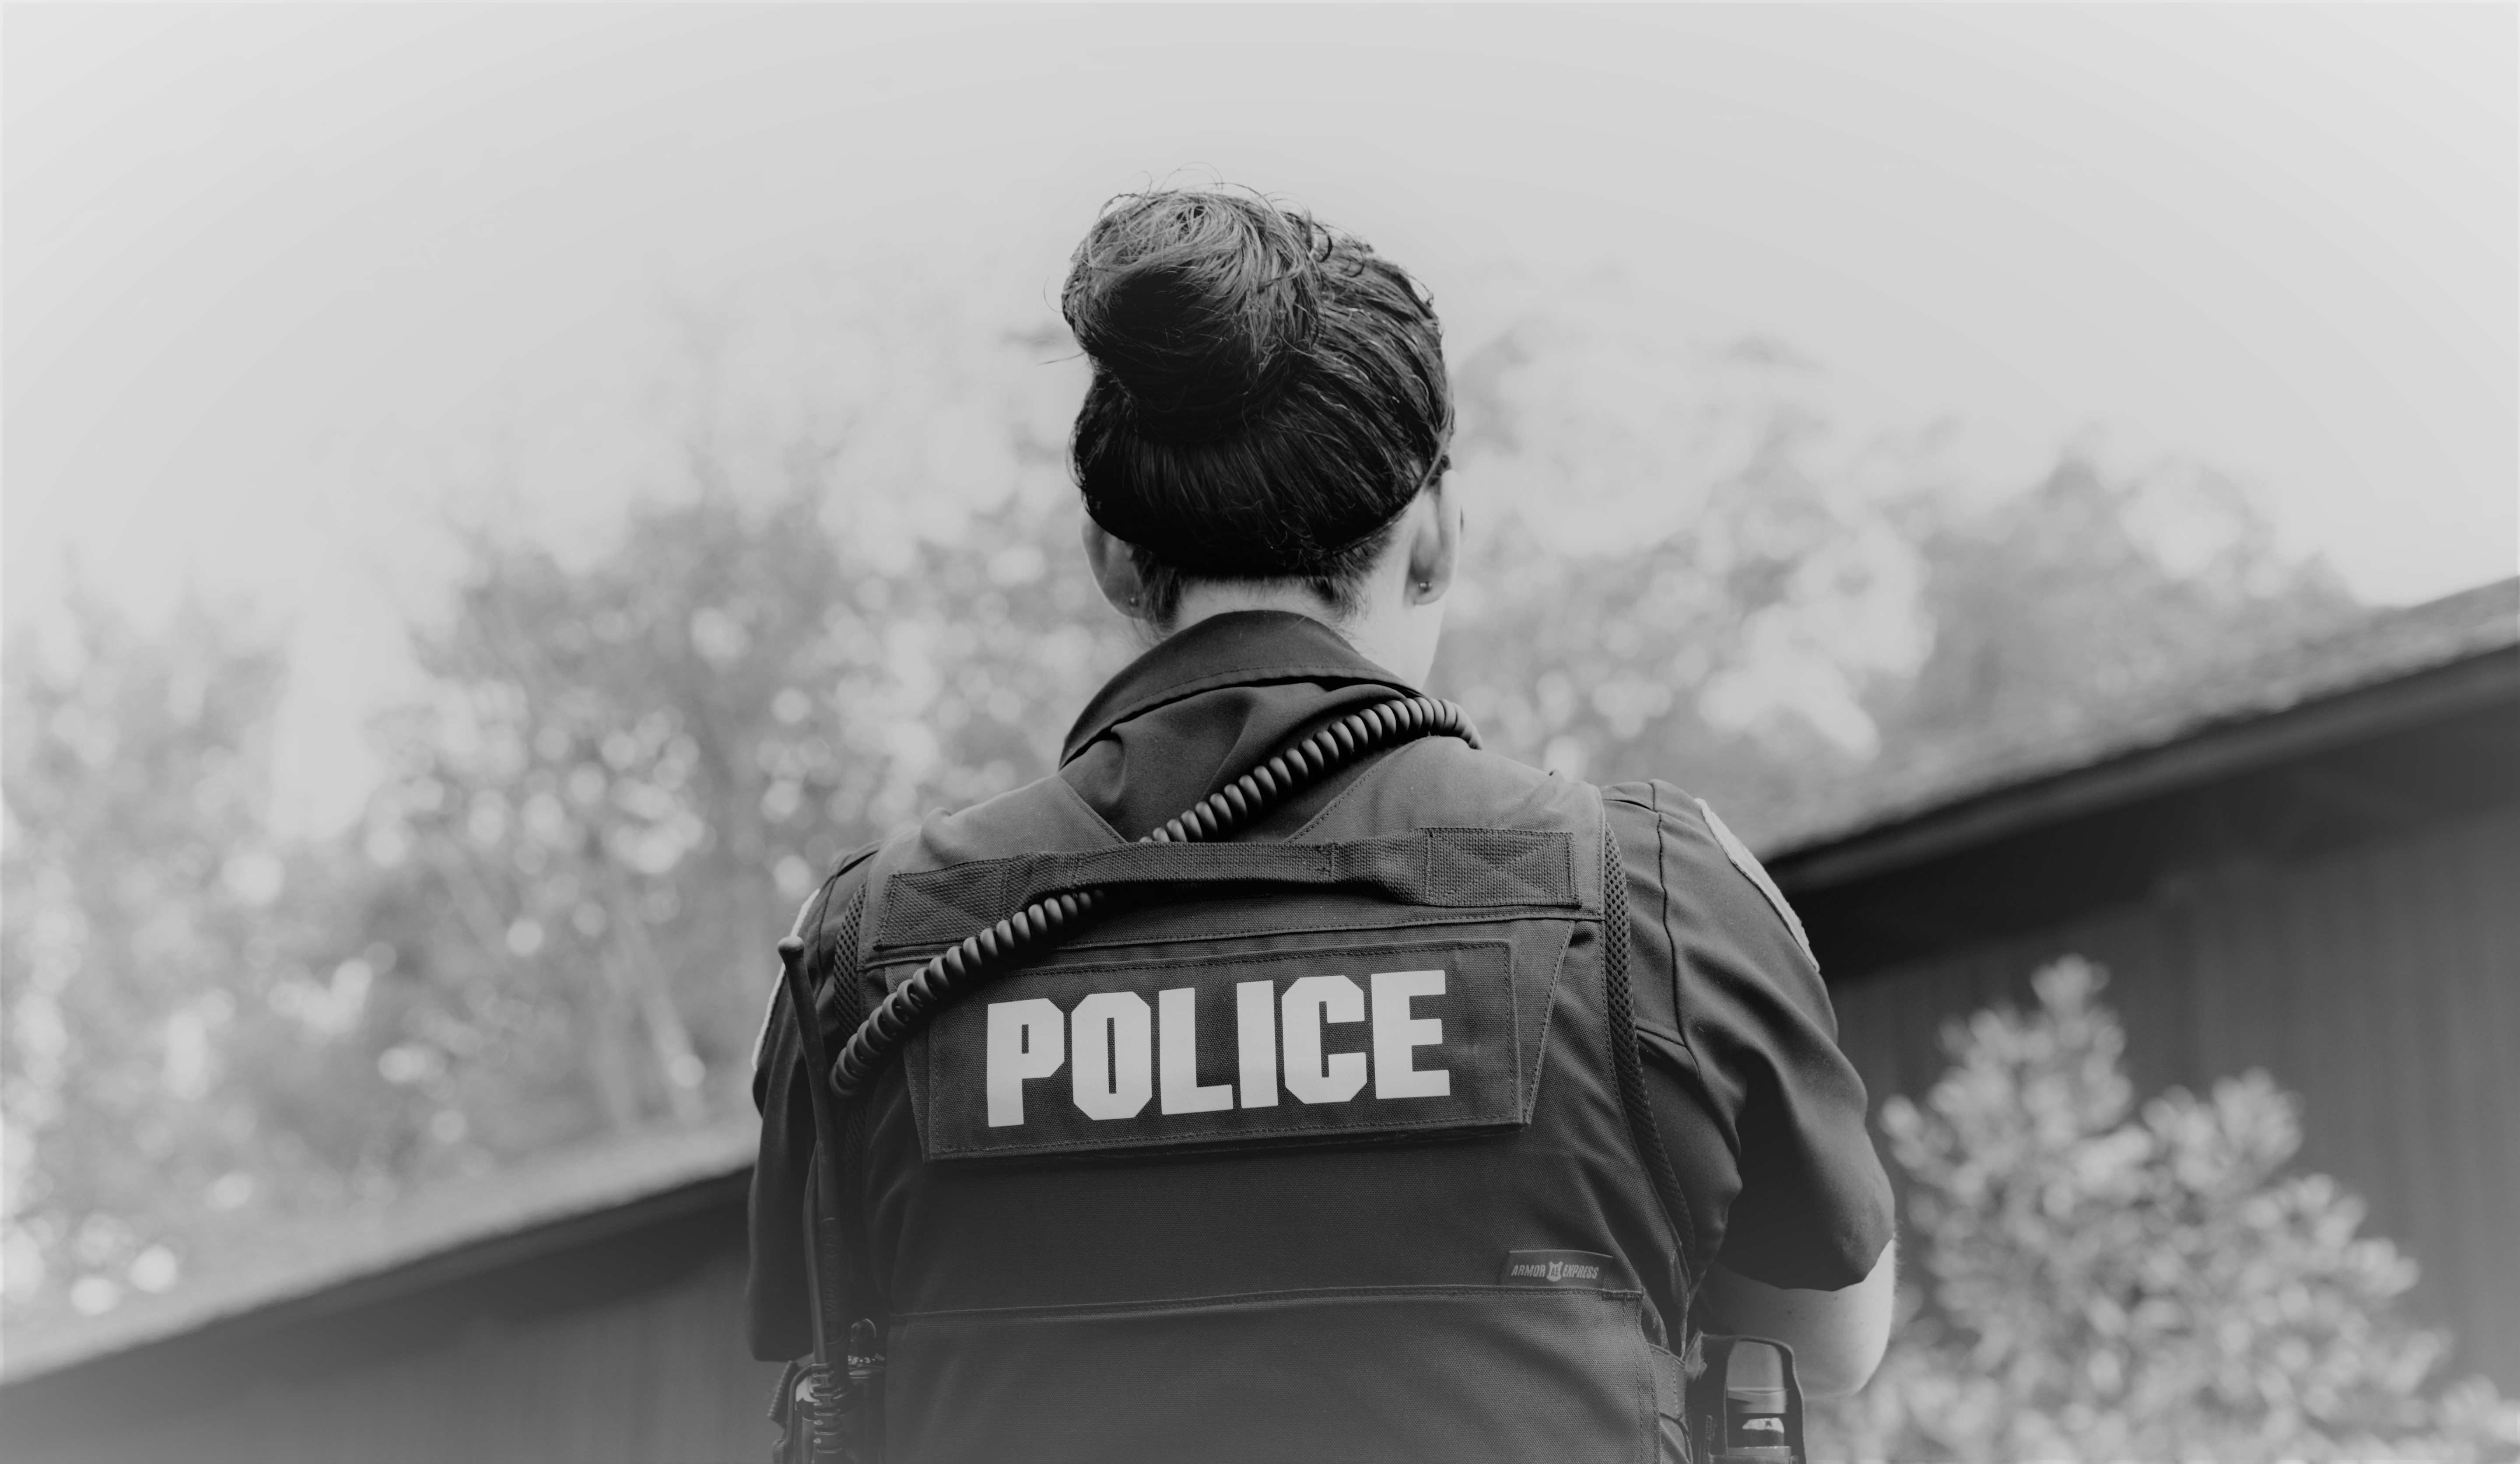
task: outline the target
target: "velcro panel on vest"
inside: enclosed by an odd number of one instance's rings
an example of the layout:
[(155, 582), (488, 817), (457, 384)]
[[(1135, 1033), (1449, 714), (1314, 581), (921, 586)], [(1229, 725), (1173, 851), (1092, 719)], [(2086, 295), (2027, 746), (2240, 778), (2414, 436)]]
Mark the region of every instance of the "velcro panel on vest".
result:
[(1357, 841), (1309, 844), (1189, 843), (1130, 844), (1081, 852), (1038, 854), (968, 863), (897, 875), (890, 882), (876, 949), (899, 949), (957, 942), (1044, 897), (1097, 887), (1161, 885), (1352, 886), (1375, 890), (1401, 903), (1437, 908), (1575, 907), (1572, 835), (1562, 831), (1435, 827)]
[(945, 1008), (922, 1038), (911, 1069), (927, 1156), (937, 1160), (1186, 1147), (1209, 1148), (1505, 1130), (1523, 1124), (1551, 971), (1518, 970), (1511, 941), (1491, 925), (1432, 938), (1403, 931), (1307, 944), (1298, 949), (1245, 949), (1180, 957), (1090, 959), (1034, 967)]

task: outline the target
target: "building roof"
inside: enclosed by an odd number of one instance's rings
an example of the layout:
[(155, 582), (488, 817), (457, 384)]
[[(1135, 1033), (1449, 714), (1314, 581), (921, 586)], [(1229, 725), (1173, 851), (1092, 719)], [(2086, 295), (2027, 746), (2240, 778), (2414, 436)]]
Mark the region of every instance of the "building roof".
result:
[(13, 1330), (0, 1375), (4, 1387), (250, 1315), (330, 1313), (571, 1242), (589, 1231), (641, 1221), (629, 1212), (660, 1197), (695, 1191), (716, 1196), (749, 1171), (757, 1149), (758, 1121), (748, 1115), (706, 1127), (651, 1132), (569, 1151), (510, 1171), (441, 1184), (390, 1204), (276, 1228), (244, 1262), (158, 1296), (138, 1296), (111, 1311), (25, 1334)]
[[(2380, 611), (2342, 631), (2111, 703), (2065, 707), (2036, 722), (2000, 724), (1866, 773), (1861, 797), (1821, 807), (1766, 830), (1759, 851), (1791, 889), (1820, 871), (1850, 867), (1858, 851), (1886, 850), (1889, 838), (1908, 846), (1962, 839), (1964, 827), (1982, 835), (1997, 823), (2054, 817), (2058, 793), (2081, 808), (2159, 787), (2166, 777), (2214, 776), (2228, 760), (2189, 759), (2177, 768), (2159, 754), (2199, 745), (2226, 732), (2272, 729), (2285, 715), (2340, 705), (2363, 693), (2411, 686), (2427, 674), (2464, 669), (2474, 672), (2452, 695), (2508, 694), (2520, 653), (2520, 576), (2417, 605)], [(2437, 712), (2393, 691), (2385, 715), (2420, 718)]]
[[(274, 1235), (252, 1263), (31, 1336), (13, 1336), (0, 1366), (0, 1388), (248, 1316), (283, 1322), (291, 1315), (338, 1311), (562, 1245), (598, 1230), (640, 1223), (670, 1196), (725, 1197), (751, 1166), (758, 1123), (748, 1116), (705, 1128), (654, 1132), (561, 1155), (523, 1169), (448, 1184), (376, 1210), (336, 1217)], [(2246, 728), (2464, 665), (2486, 664), (2495, 695), (2519, 686), (2520, 577), (2409, 608), (2384, 611), (2348, 630), (2159, 693), (2035, 728), (2002, 728), (1878, 772), (1861, 805), (1793, 824), (1762, 841), (1787, 887), (1832, 867), (1901, 856), (1902, 842), (1991, 818), (2043, 816), (2038, 798), (2076, 778), (2146, 776), (2162, 755), (2228, 729)]]

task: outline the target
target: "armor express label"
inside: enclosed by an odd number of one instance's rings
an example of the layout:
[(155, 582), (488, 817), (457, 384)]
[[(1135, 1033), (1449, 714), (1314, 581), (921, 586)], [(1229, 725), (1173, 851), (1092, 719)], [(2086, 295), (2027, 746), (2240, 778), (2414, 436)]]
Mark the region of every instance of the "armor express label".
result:
[(935, 1158), (1129, 1149), (1508, 1127), (1520, 1123), (1523, 1059), (1509, 948), (1505, 942), (1455, 942), (1309, 950), (1188, 960), (1063, 965), (1018, 972), (947, 1008), (927, 1032), (924, 1103), (926, 1151)]
[(1512, 1250), (1507, 1254), (1499, 1279), (1502, 1285), (1512, 1286), (1619, 1291), (1638, 1289), (1623, 1263), (1605, 1254), (1569, 1250)]

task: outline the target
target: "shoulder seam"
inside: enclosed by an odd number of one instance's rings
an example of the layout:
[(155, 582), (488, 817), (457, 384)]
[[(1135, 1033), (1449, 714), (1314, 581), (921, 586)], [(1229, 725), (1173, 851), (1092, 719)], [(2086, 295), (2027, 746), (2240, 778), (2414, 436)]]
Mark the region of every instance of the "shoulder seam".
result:
[(1817, 970), (1820, 964), (1805, 928), (1798, 915), (1756, 858), (1701, 797), (1694, 802), (1703, 821), (1730, 862), (1759, 892), (1789, 932), (1796, 946)]
[(1685, 1009), (1682, 998), (1684, 985), (1680, 978), (1681, 953), (1671, 922), (1672, 900), (1668, 870), (1667, 835), (1660, 813), (1658, 785), (1648, 783), (1655, 827), (1655, 880), (1660, 906), (1659, 912), (1665, 946), (1672, 954), (1673, 968), (1669, 975), (1674, 1022), (1684, 1049), (1694, 1062), (1697, 1057), (1688, 1033), (1690, 1013)]

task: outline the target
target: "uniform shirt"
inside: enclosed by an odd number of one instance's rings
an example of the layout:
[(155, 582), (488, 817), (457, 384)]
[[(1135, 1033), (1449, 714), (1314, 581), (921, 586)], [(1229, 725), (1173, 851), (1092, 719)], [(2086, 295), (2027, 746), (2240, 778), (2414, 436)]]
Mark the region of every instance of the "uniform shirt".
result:
[[(1689, 1257), (1778, 1287), (1834, 1290), (1864, 1279), (1893, 1233), (1888, 1181), (1868, 1136), (1865, 1087), (1836, 1045), (1834, 1016), (1817, 967), (1785, 902), (1711, 811), (1668, 782), (1604, 788), (1604, 804), (1627, 869), (1635, 1013), (1650, 1104), (1688, 1205)], [(1135, 840), (1319, 725), (1411, 688), (1371, 663), (1325, 624), (1294, 613), (1256, 611), (1216, 616), (1177, 633), (1125, 669), (1089, 703), (1066, 737), (1058, 774), (1123, 837)], [(758, 1053), (753, 1092), (763, 1118), (761, 1160), (753, 1175), (750, 1315), (754, 1354), (777, 1360), (811, 1349), (801, 1218), (813, 1131), (793, 1028), (775, 1023)]]

